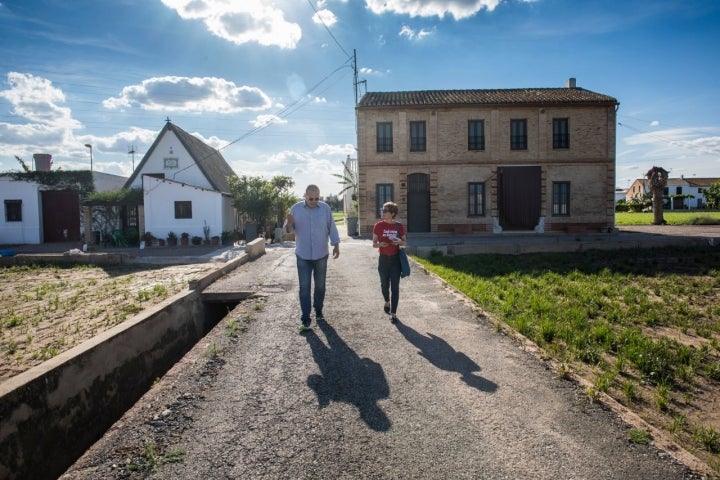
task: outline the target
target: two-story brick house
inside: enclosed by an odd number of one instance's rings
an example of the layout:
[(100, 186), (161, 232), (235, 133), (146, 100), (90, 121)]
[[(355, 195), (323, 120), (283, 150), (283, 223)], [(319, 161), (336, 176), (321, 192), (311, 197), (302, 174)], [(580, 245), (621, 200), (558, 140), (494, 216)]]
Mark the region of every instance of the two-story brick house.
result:
[(619, 103), (615, 98), (576, 87), (574, 79), (569, 79), (566, 88), (528, 88), (524, 89), (367, 92), (357, 105), (360, 234), (370, 234), (384, 202), (392, 200), (400, 205), (399, 220), (407, 224), (408, 232), (451, 232), (456, 233), (525, 231), (544, 232), (612, 229), (614, 224), (616, 112)]

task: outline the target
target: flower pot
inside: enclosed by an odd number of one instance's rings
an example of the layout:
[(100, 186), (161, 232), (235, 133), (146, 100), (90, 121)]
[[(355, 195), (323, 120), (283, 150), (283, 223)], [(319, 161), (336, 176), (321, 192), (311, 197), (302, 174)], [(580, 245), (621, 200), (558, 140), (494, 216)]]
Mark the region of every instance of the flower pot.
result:
[(184, 237), (180, 239), (182, 247), (183, 246), (188, 246), (189, 244), (189, 238)]
[(219, 243), (219, 238), (218, 236), (215, 236), (211, 237), (211, 244), (214, 245), (218, 245)]

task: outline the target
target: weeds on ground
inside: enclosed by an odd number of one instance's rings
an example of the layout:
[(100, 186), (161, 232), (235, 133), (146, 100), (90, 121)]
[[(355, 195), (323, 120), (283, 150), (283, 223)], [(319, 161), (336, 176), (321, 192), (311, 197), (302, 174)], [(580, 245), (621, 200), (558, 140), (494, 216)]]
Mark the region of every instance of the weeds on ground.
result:
[(0, 268), (0, 304), (4, 306), (0, 312), (0, 378), (8, 378), (31, 366), (47, 360), (101, 332), (113, 327), (146, 308), (157, 303), (187, 287), (187, 281), (178, 282), (172, 275), (157, 280), (155, 284), (146, 284), (138, 280), (137, 271), (126, 267), (100, 267), (96, 265), (31, 265), (8, 266)]
[(186, 452), (185, 449), (180, 449), (168, 452), (167, 454), (162, 455), (157, 452), (157, 446), (151, 441), (146, 439), (141, 455), (141, 459), (127, 463), (127, 470), (132, 472), (147, 471), (153, 472), (161, 465), (165, 463), (175, 463), (183, 461)]
[[(491, 313), (494, 322), (503, 322), (541, 347), (544, 355), (561, 364), (571, 364), (573, 370), (591, 380), (592, 385), (586, 392), (593, 401), (603, 392), (652, 417), (665, 418), (666, 427), (674, 416), (687, 413), (698, 419), (703, 416), (695, 407), (696, 395), (703, 390), (712, 397), (720, 390), (720, 250), (698, 247), (616, 251), (611, 252), (593, 251), (571, 254), (433, 256), (415, 259), (472, 299), (484, 310)], [(713, 452), (715, 433), (693, 429), (691, 421), (674, 426), (685, 447)]]

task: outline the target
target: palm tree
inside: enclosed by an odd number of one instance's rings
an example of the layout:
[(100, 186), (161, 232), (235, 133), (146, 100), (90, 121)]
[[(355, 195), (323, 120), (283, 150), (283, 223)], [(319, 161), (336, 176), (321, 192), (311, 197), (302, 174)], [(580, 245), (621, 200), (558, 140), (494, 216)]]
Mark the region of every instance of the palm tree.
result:
[(667, 186), (668, 174), (670, 173), (663, 168), (654, 166), (644, 175), (648, 178), (653, 199), (653, 225), (661, 225), (666, 224), (663, 215), (663, 190)]
[(340, 179), (339, 183), (343, 185), (343, 189), (338, 193), (341, 194), (349, 192), (352, 195), (353, 207), (356, 217), (358, 213), (357, 196), (359, 189), (358, 172), (352, 168), (351, 160), (349, 156), (344, 163), (343, 161), (343, 174), (334, 174), (332, 175)]

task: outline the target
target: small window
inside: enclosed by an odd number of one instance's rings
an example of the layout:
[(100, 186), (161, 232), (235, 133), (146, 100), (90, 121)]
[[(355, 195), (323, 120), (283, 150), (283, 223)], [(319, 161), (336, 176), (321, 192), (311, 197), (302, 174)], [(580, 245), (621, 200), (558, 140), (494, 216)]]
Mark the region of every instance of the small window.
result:
[(18, 222), (22, 221), (22, 200), (5, 200), (5, 216), (6, 222)]
[(484, 183), (470, 182), (472, 183), (468, 183), (468, 216), (482, 216), (485, 214), (484, 207)]
[(468, 120), (468, 150), (485, 150), (484, 124), (484, 120)]
[(192, 201), (175, 201), (175, 219), (192, 219)]
[(376, 218), (381, 218), (381, 210), (384, 203), (393, 201), (393, 184), (376, 184)]
[(177, 169), (179, 164), (179, 159), (176, 157), (168, 157), (164, 158), (164, 168), (167, 169)]
[(569, 216), (570, 214), (569, 206), (570, 194), (570, 182), (553, 182), (553, 209), (552, 211), (554, 216)]
[(527, 121), (524, 119), (516, 119), (511, 121), (511, 150), (527, 150)]
[(682, 194), (682, 187), (678, 186), (677, 188), (676, 186), (676, 194), (678, 195)]
[(132, 206), (127, 208), (127, 226), (137, 227), (138, 225), (138, 207), (136, 206)]
[(393, 152), (392, 124), (393, 123), (387, 122), (380, 122), (376, 124), (377, 146), (377, 152)]
[(569, 120), (566, 118), (558, 118), (553, 120), (553, 149), (569, 149)]
[(410, 123), (410, 151), (426, 151), (426, 125), (424, 121), (415, 121)]

